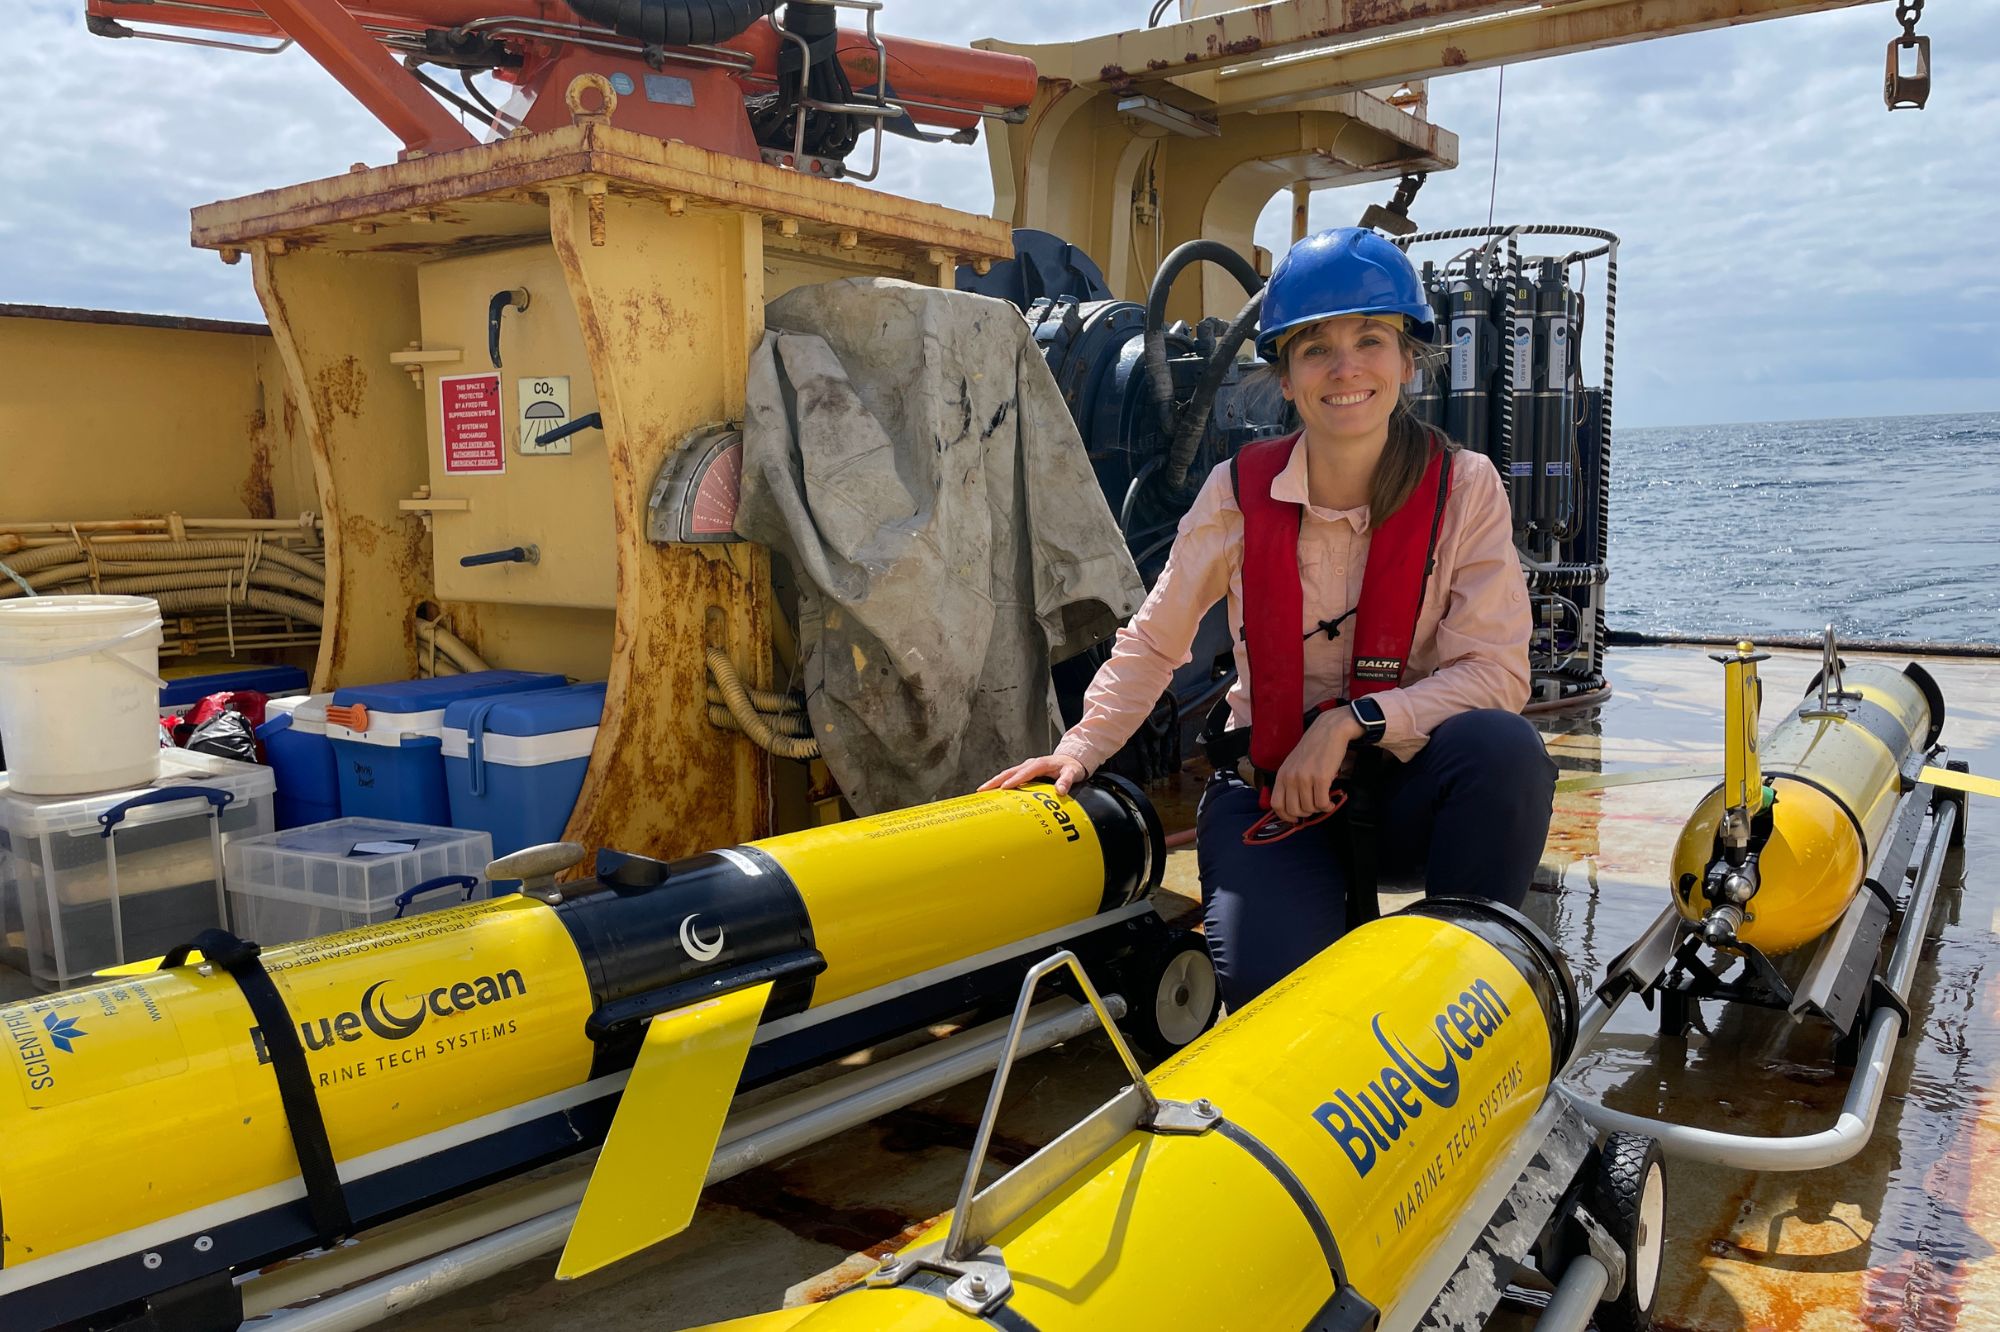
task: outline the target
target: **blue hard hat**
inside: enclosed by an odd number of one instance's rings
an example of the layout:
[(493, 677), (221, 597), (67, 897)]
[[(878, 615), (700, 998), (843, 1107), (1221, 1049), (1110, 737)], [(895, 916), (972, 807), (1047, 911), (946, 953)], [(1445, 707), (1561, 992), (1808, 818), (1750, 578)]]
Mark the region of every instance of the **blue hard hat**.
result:
[(1288, 330), (1337, 316), (1398, 314), (1408, 317), (1410, 334), (1425, 343), (1434, 342), (1436, 331), (1433, 313), (1415, 269), (1400, 247), (1368, 228), (1348, 227), (1321, 232), (1297, 243), (1280, 260), (1265, 289), (1256, 349), (1263, 358), (1275, 362), (1278, 337)]

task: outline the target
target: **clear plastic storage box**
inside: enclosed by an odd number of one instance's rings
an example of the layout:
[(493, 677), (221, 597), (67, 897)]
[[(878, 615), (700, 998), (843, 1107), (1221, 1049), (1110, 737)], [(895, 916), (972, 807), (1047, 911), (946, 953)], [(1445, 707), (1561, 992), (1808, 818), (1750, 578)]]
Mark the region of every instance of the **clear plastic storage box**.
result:
[(27, 973), (38, 986), (50, 990), (81, 983), (103, 968), (158, 956), (227, 921), (222, 879), (225, 849), (234, 839), (272, 831), (275, 783), (269, 768), (182, 750), (165, 748), (160, 755), (160, 776), (148, 786), (87, 795), (33, 796), (13, 792), (0, 776), (0, 917), (19, 932)]
[(239, 936), (267, 946), (309, 938), (458, 904), (484, 895), (492, 844), (489, 833), (352, 816), (233, 841), (227, 851), (227, 879), (232, 927)]

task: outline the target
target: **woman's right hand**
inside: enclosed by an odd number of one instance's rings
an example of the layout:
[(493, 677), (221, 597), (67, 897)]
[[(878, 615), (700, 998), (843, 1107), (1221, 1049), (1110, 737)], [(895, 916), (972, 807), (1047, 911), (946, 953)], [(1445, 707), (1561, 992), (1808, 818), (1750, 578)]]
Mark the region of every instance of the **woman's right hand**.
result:
[(1016, 788), (1028, 782), (1040, 779), (1052, 779), (1058, 794), (1067, 795), (1075, 783), (1082, 780), (1087, 774), (1085, 767), (1080, 761), (1066, 755), (1052, 754), (1028, 760), (1007, 769), (990, 779), (977, 789), (981, 791)]

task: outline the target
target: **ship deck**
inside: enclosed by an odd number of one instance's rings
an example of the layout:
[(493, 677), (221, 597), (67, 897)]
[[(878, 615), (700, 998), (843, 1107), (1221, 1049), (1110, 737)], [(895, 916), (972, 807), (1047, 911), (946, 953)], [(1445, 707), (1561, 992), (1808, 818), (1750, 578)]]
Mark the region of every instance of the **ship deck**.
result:
[[(1804, 1175), (1749, 1173), (1677, 1161), (1668, 1167), (1669, 1217), (1657, 1325), (1675, 1330), (1985, 1327), (2000, 1308), (2000, 1106), (1992, 1086), (2000, 1055), (2000, 823), (1973, 801), (1961, 887), (1952, 871), (1911, 996), (1912, 1032), (1896, 1049), (1893, 1075), (1873, 1140), (1847, 1165)], [(553, 1255), (402, 1313), (384, 1325), (400, 1332), (448, 1332), (503, 1323), (513, 1329), (677, 1329), (835, 1294), (951, 1204), (986, 1090), (983, 1078), (711, 1188), (686, 1234), (582, 1282), (555, 1284)], [(1824, 1035), (1772, 1013), (1710, 1010), (1682, 1052), (1662, 1049), (1651, 1013), (1631, 1001), (1580, 1062), (1574, 1079), (1584, 1092), (1622, 1109), (1742, 1132), (1792, 1135), (1830, 1126), (1847, 1084)], [(1526, 910), (1554, 936), (1586, 986), (1665, 906), (1668, 850), (1704, 783), (1687, 780), (1560, 795), (1545, 860)], [(1719, 755), (1720, 671), (1700, 648), (1617, 649), (1609, 665), (1615, 692), (1602, 704), (1537, 719), (1566, 773), (1703, 763)], [(1015, 1073), (991, 1154), (1002, 1165), (1022, 1159), (1118, 1089), (1120, 1067), (1102, 1037), (1083, 1038), (1025, 1060)], [(1926, 662), (1948, 700), (1944, 741), (1977, 772), (2000, 773), (2000, 661), (1960, 659)], [(1818, 654), (1779, 652), (1763, 669), (1772, 706), (1802, 694)], [(1189, 916), (1197, 897), (1192, 849), (1173, 854), (1162, 907)], [(1197, 776), (1156, 792), (1171, 828), (1191, 821)], [(1188, 1218), (1188, 1254), (1199, 1259), (1200, 1219)], [(1499, 1325), (1523, 1327), (1530, 1314), (1502, 1312)]]

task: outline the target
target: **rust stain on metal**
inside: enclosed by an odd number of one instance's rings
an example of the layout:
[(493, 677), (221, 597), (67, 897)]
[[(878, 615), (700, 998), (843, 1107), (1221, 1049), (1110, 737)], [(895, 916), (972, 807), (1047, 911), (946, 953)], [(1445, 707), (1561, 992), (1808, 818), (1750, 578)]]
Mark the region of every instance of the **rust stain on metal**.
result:
[(426, 222), (447, 226), (468, 223), (486, 206), (518, 207), (517, 199), (534, 188), (594, 179), (613, 181), (620, 193), (648, 199), (671, 195), (809, 219), (839, 228), (858, 228), (889, 248), (943, 248), (965, 256), (1012, 257), (1011, 233), (1003, 223), (929, 204), (900, 201), (888, 221), (879, 201), (847, 184), (804, 177), (754, 162), (605, 126), (586, 126), (515, 138), (207, 205), (195, 210), (192, 239), (200, 247), (239, 247), (247, 241), (314, 228), (345, 228), (357, 221), (387, 222), (421, 214)]
[(413, 613), (416, 604), (432, 596), (432, 550), (429, 530), (415, 514), (400, 515), (396, 522), (401, 527), (400, 540), (391, 553), (391, 570), (401, 586), (408, 606)]
[(1262, 49), (1266, 45), (1265, 40), (1252, 34), (1229, 42), (1220, 42), (1218, 38), (1210, 37), (1208, 44), (1208, 52), (1210, 56), (1227, 58), (1252, 54)]
[(1409, 3), (1405, 0), (1348, 0), (1346, 7), (1347, 22), (1339, 26), (1339, 33), (1350, 33), (1366, 29), (1428, 18), (1432, 16), (1432, 6), (1427, 3)]
[(1462, 48), (1455, 46), (1446, 46), (1440, 50), (1440, 63), (1447, 67), (1460, 67), (1469, 63), (1469, 58)]
[(315, 374), (312, 389), (315, 409), (324, 429), (336, 414), (358, 419), (362, 400), (368, 385), (368, 374), (354, 354), (348, 354), (321, 367)]
[(376, 554), (382, 539), (387, 533), (380, 525), (364, 515), (352, 514), (343, 517), (340, 522), (340, 531), (343, 540), (349, 544), (355, 554), (366, 557)]
[(281, 400), (281, 418), (283, 432), (288, 439), (296, 439), (299, 431), (299, 411), (298, 404), (287, 385)]
[(908, 1245), (943, 1219), (944, 1213), (909, 1223), (893, 1235), (857, 1251), (855, 1257), (801, 1287), (800, 1298), (802, 1303), (821, 1303), (857, 1286), (883, 1257)]
[(238, 493), (250, 518), (271, 519), (276, 513), (273, 479), (274, 469), (266, 414), (261, 409), (253, 413), (250, 424), (250, 461), (247, 475)]

